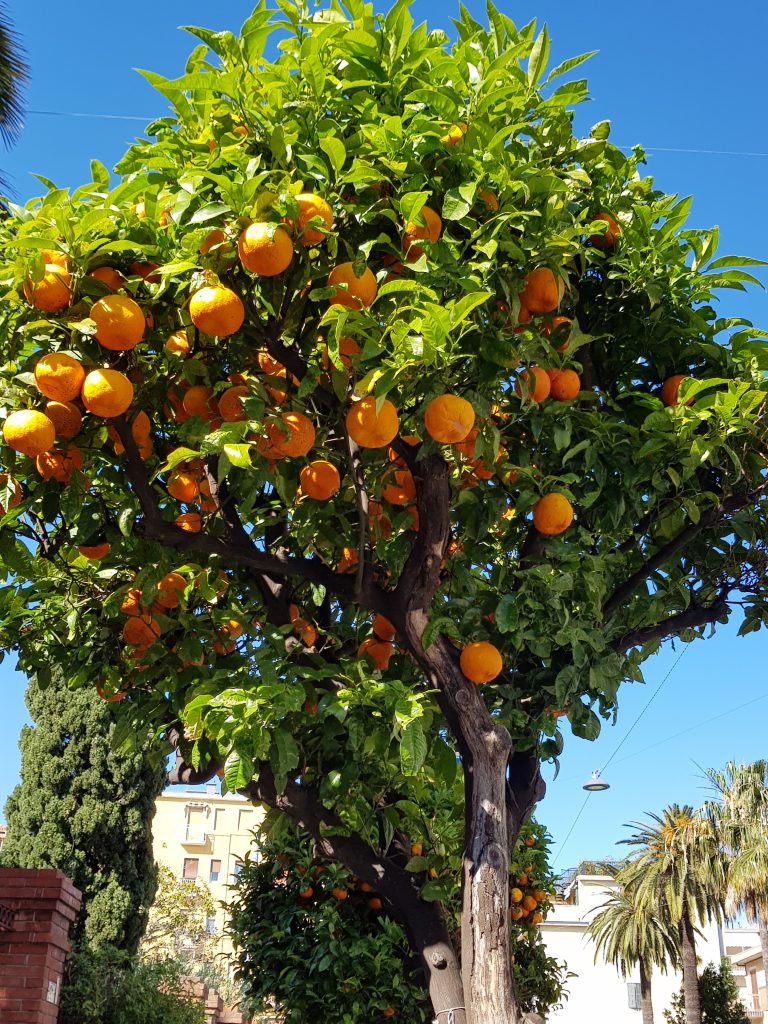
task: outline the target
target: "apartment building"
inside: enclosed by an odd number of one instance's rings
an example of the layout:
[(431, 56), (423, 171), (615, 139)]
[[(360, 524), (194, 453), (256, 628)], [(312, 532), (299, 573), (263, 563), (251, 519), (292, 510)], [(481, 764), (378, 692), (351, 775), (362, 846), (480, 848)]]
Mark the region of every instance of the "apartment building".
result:
[[(549, 955), (565, 962), (574, 976), (566, 982), (569, 996), (562, 1009), (552, 1012), (548, 1018), (549, 1024), (583, 1024), (587, 1020), (599, 1024), (639, 1024), (641, 1017), (639, 973), (636, 969), (626, 980), (613, 965), (606, 963), (600, 957), (595, 963), (595, 947), (587, 930), (591, 919), (616, 886), (609, 875), (576, 874), (564, 890), (546, 920), (540, 925), (542, 937)], [(766, 996), (766, 982), (759, 953), (759, 941), (756, 929), (731, 927), (721, 928), (711, 921), (697, 940), (697, 952), (702, 968), (711, 962), (718, 965), (722, 956), (728, 955), (747, 1015), (751, 1019), (762, 1022)], [(672, 997), (680, 988), (681, 976), (673, 971), (665, 975), (655, 968), (652, 977), (652, 997), (655, 1019), (662, 1020), (663, 1010), (670, 1007)]]
[(238, 794), (221, 795), (216, 784), (212, 783), (203, 788), (186, 789), (170, 788), (158, 797), (153, 825), (153, 845), (156, 862), (170, 868), (179, 879), (204, 882), (210, 889), (217, 907), (216, 914), (206, 922), (209, 932), (218, 936), (217, 952), (229, 954), (232, 948), (225, 934), (226, 912), (222, 905), (230, 899), (229, 886), (239, 873), (248, 852), (253, 860), (259, 855), (253, 833), (262, 820), (263, 813)]

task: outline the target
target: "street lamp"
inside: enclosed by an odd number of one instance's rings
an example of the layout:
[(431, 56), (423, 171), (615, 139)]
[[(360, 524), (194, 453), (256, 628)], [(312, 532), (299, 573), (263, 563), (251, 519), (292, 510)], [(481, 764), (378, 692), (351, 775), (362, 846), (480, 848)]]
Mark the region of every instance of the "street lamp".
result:
[(597, 792), (606, 790), (610, 788), (609, 783), (608, 783), (600, 778), (600, 770), (594, 770), (589, 780), (583, 784), (582, 788), (589, 792)]

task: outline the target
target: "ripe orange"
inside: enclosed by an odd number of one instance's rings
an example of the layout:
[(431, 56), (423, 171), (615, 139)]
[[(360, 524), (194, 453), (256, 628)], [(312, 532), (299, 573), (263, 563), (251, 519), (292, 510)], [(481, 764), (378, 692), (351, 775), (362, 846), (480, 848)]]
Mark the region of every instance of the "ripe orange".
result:
[(198, 496), (199, 490), (197, 478), (192, 474), (182, 471), (177, 470), (170, 475), (168, 479), (167, 489), (169, 494), (177, 500), (187, 504), (194, 502)]
[(299, 893), (299, 897), (303, 899), (308, 899), (312, 897), (314, 891), (312, 886), (308, 886), (303, 890)]
[(190, 347), (186, 329), (181, 329), (170, 334), (165, 342), (164, 349), (166, 353), (178, 355), (181, 359), (189, 355)]
[(36, 363), (34, 371), (35, 382), (38, 388), (45, 397), (60, 402), (67, 402), (79, 396), (85, 374), (82, 364), (76, 359), (64, 353), (58, 352), (53, 352), (42, 356)]
[(465, 440), (473, 428), (475, 419), (475, 413), (471, 403), (461, 397), (449, 394), (444, 394), (437, 397), (430, 402), (424, 414), (424, 422), (427, 431), (432, 438), (440, 443), (457, 443)]
[[(563, 324), (572, 324), (572, 322), (568, 317), (562, 316), (556, 316), (545, 320), (540, 329), (543, 334), (548, 337)], [(559, 352), (565, 351), (570, 341), (571, 331), (569, 330), (563, 342), (555, 349)]]
[(70, 301), (70, 286), (71, 278), (69, 272), (63, 267), (53, 263), (47, 263), (45, 269), (43, 277), (37, 281), (32, 281), (31, 277), (27, 277), (23, 289), (24, 295), (28, 302), (37, 309), (44, 312), (58, 312), (68, 306)]
[(139, 410), (130, 422), (132, 436), (137, 445), (145, 442), (149, 439), (149, 435), (151, 431), (151, 423), (146, 412)]
[(293, 259), (293, 246), (290, 236), (283, 227), (265, 222), (256, 222), (249, 225), (241, 234), (238, 241), (238, 255), (244, 268), (259, 276), (269, 277), (279, 275), (287, 269)]
[(515, 386), (515, 392), (521, 398), (539, 403), (549, 396), (551, 388), (551, 381), (546, 371), (538, 367), (533, 367), (529, 370), (523, 370), (518, 376)]
[(59, 250), (45, 249), (41, 249), (40, 254), (41, 258), (46, 265), (52, 264), (57, 265), (65, 269), (69, 269), (69, 263), (67, 254)]
[(529, 912), (535, 910), (538, 904), (536, 900), (530, 895), (525, 895), (521, 901), (523, 908)]
[(540, 924), (544, 919), (542, 914), (536, 911), (531, 917), (531, 924), (535, 926)]
[(152, 261), (134, 261), (128, 268), (131, 274), (139, 277), (147, 283), (156, 283), (160, 281), (160, 275), (155, 273), (158, 268), (158, 264)]
[(310, 648), (314, 646), (317, 641), (319, 635), (314, 625), (301, 617), (296, 617), (292, 623), (294, 633), (300, 637), (304, 646)]
[(118, 291), (125, 285), (125, 279), (121, 273), (114, 268), (109, 266), (101, 266), (89, 272), (88, 276), (103, 283), (110, 291)]
[(581, 384), (579, 375), (572, 369), (559, 370), (557, 369), (551, 369), (546, 371), (551, 381), (550, 396), (557, 401), (566, 401), (571, 400), (577, 397), (581, 389)]
[[(683, 380), (687, 379), (685, 375), (678, 374), (670, 377), (665, 380), (660, 391), (660, 398), (666, 406), (671, 407), (680, 404), (679, 393), (680, 386)], [(692, 396), (684, 403), (687, 407), (693, 403)]]
[(78, 547), (79, 554), (90, 560), (99, 560), (106, 556), (110, 550), (110, 544), (106, 542), (94, 545), (82, 545)]
[(376, 897), (371, 897), (367, 902), (368, 907), (374, 910), (378, 910), (382, 908), (382, 902), (380, 898)]
[(246, 397), (249, 393), (248, 387), (241, 385), (237, 385), (229, 388), (220, 394), (218, 401), (218, 410), (222, 420), (226, 422), (239, 422), (248, 419), (242, 404), (242, 399)]
[(498, 199), (494, 193), (488, 190), (480, 190), (477, 195), (478, 197), (491, 212), (497, 212), (499, 208), (499, 204)]
[(526, 837), (524, 840), (524, 845), (529, 848), (534, 846), (536, 841), (534, 837)]
[(557, 535), (564, 532), (571, 525), (574, 514), (573, 508), (569, 500), (559, 493), (552, 492), (539, 499), (533, 506), (533, 524), (537, 531), (546, 535)]
[(382, 1012), (382, 1017), (387, 1018), (391, 1018), (395, 1015), (395, 1011), (393, 1007), (387, 1007)]
[(232, 640), (239, 638), (244, 633), (244, 626), (237, 619), (229, 619), (218, 626), (218, 634), (222, 637)]
[(622, 233), (620, 226), (612, 216), (605, 212), (600, 212), (592, 217), (592, 222), (598, 221), (606, 223), (607, 227), (604, 233), (589, 235), (587, 240), (592, 246), (601, 250), (606, 250), (612, 248)]
[(160, 626), (151, 616), (130, 616), (124, 624), (122, 634), (124, 642), (131, 646), (149, 647), (160, 635)]
[(182, 403), (184, 410), (190, 417), (196, 416), (206, 421), (212, 420), (215, 416), (217, 411), (212, 388), (205, 385), (194, 385), (186, 391)]
[(298, 217), (298, 228), (300, 243), (306, 247), (320, 244), (326, 238), (326, 231), (319, 230), (315, 227), (307, 227), (308, 223), (315, 217), (321, 218), (327, 231), (331, 231), (333, 220), (333, 212), (331, 207), (325, 199), (312, 193), (302, 193), (295, 197), (299, 208)]
[(57, 437), (70, 438), (78, 435), (82, 422), (82, 416), (77, 406), (71, 402), (48, 401), (45, 408), (45, 413), (53, 423)]
[(0, 493), (11, 487), (12, 493), (8, 505), (8, 509), (0, 502), (0, 516), (4, 516), (8, 510), (19, 506), (22, 496), (22, 491), (19, 482), (14, 479), (10, 478), (4, 473), (0, 475)]
[(510, 890), (510, 899), (512, 903), (520, 903), (523, 897), (523, 894), (520, 888), (516, 887), (512, 887)]
[(83, 466), (83, 456), (79, 449), (71, 443), (65, 452), (51, 450), (39, 454), (36, 458), (36, 469), (44, 480), (54, 479), (64, 485), (68, 484), (73, 470), (81, 470)]
[(367, 396), (361, 400), (353, 403), (346, 414), (346, 427), (349, 437), (362, 448), (377, 448), (389, 445), (399, 431), (399, 420), (397, 412), (393, 404), (387, 399), (383, 400), (377, 413), (377, 399), (372, 396)]
[(82, 385), (82, 400), (87, 410), (95, 415), (108, 418), (118, 416), (125, 412), (133, 401), (134, 391), (131, 381), (121, 372), (110, 369), (96, 369), (88, 373)]
[(111, 351), (130, 351), (142, 340), (146, 324), (145, 316), (141, 308), (133, 299), (126, 295), (115, 294), (106, 296), (96, 301), (91, 308), (89, 316), (96, 324), (95, 337), (102, 346)]
[(336, 467), (330, 461), (319, 459), (311, 462), (303, 468), (300, 474), (300, 485), (303, 493), (316, 500), (326, 500), (333, 496), (340, 488), (340, 475)]
[(462, 650), (460, 657), (460, 668), (466, 678), (475, 683), (484, 683), (492, 681), (501, 673), (503, 666), (502, 656), (497, 648), (492, 644), (486, 641), (480, 641), (466, 645)]
[(372, 622), (372, 630), (375, 636), (381, 640), (386, 641), (392, 641), (396, 634), (395, 627), (382, 615), (377, 612)]
[(562, 279), (556, 277), (548, 267), (538, 267), (525, 276), (523, 289), (519, 296), (521, 305), (534, 314), (543, 314), (551, 312), (556, 309), (564, 293), (565, 287)]
[(365, 267), (359, 277), (355, 276), (352, 262), (345, 262), (338, 265), (331, 270), (327, 280), (330, 286), (336, 286), (336, 290), (329, 300), (330, 305), (339, 304), (348, 308), (355, 309), (368, 308), (375, 298), (377, 291), (377, 285), (375, 277), (370, 268)]
[(423, 852), (423, 844), (420, 842), (415, 842), (411, 844), (410, 851), (412, 856), (421, 856)]
[(194, 325), (205, 334), (221, 338), (226, 337), (238, 331), (244, 322), (245, 310), (242, 301), (235, 292), (222, 286), (206, 286), (195, 292), (190, 300), (189, 307), (190, 316)]
[(307, 455), (315, 441), (315, 428), (306, 415), (298, 412), (283, 412), (277, 421), (270, 422), (266, 428), (267, 438), (274, 458), (295, 457), (301, 457)]
[[(338, 345), (339, 359), (343, 367), (349, 370), (352, 366), (352, 356), (356, 356), (360, 354), (360, 347), (353, 338), (345, 336), (340, 336)], [(321, 355), (323, 367), (326, 371), (330, 369), (331, 365), (331, 360), (327, 344)]]
[(358, 564), (359, 558), (358, 550), (355, 548), (343, 547), (342, 552), (336, 567), (338, 572), (343, 573), (347, 571)]
[(44, 413), (34, 410), (19, 410), (9, 414), (5, 421), (3, 428), (4, 438), (9, 447), (23, 454), (34, 457), (52, 448), (55, 440), (55, 429), (53, 423)]
[(373, 891), (373, 887), (368, 883), (362, 881), (359, 885), (360, 891), (364, 893), (368, 893)]
[(440, 141), (445, 144), (450, 145), (455, 145), (460, 141), (467, 129), (467, 125), (464, 123), (454, 123), (445, 135), (441, 136)]
[(227, 242), (227, 236), (224, 228), (215, 228), (210, 231), (203, 240), (199, 247), (198, 252), (202, 255), (207, 255), (210, 250), (215, 246), (221, 246)]
[(440, 216), (428, 206), (424, 206), (419, 213), (425, 222), (423, 226), (413, 221), (407, 222), (404, 230), (402, 244), (408, 262), (414, 262), (422, 255), (423, 249), (413, 243), (419, 240), (427, 240), (433, 243), (438, 242), (442, 229), (442, 222)]
[(174, 521), (176, 526), (185, 532), (196, 533), (201, 531), (202, 527), (202, 520), (200, 514), (196, 512), (185, 512), (177, 516)]
[(342, 901), (347, 899), (348, 893), (346, 889), (339, 887), (334, 887), (331, 892), (335, 899)]
[(156, 602), (161, 608), (170, 609), (177, 607), (180, 602), (180, 598), (186, 588), (187, 582), (179, 573), (173, 571), (168, 573), (158, 581)]
[(380, 640), (374, 637), (369, 637), (362, 641), (358, 649), (358, 657), (367, 656), (373, 664), (375, 669), (379, 671), (383, 671), (387, 669), (390, 660), (394, 652), (393, 643)]

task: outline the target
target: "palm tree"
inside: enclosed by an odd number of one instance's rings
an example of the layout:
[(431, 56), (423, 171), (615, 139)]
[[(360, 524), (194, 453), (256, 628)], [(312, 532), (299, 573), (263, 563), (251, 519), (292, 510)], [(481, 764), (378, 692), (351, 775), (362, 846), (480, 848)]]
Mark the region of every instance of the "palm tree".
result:
[(23, 125), (23, 91), (28, 79), (28, 70), (22, 49), (8, 17), (4, 5), (0, 2), (0, 136), (7, 147), (15, 141)]
[(669, 964), (675, 968), (680, 964), (678, 931), (654, 909), (647, 909), (638, 902), (636, 886), (626, 884), (626, 868), (607, 868), (618, 884), (618, 889), (600, 906), (588, 929), (596, 944), (595, 963), (599, 954), (615, 965), (624, 977), (628, 977), (636, 965), (639, 970), (642, 1019), (642, 1024), (654, 1024), (651, 989), (652, 966), (659, 966), (664, 972)]
[(726, 881), (725, 866), (716, 831), (709, 816), (695, 813), (692, 807), (673, 804), (666, 808), (661, 815), (650, 814), (650, 823), (631, 823), (640, 830), (622, 842), (635, 846), (638, 852), (626, 866), (626, 883), (635, 888), (637, 903), (649, 913), (655, 911), (663, 914), (669, 924), (677, 929), (679, 938), (686, 1024), (702, 1024), (698, 985), (695, 932), (696, 923), (703, 925), (710, 919), (722, 921)]
[(729, 761), (721, 772), (711, 768), (705, 773), (717, 793), (716, 800), (707, 802), (706, 808), (720, 833), (721, 842), (729, 864), (725, 909), (729, 917), (735, 917), (741, 910), (758, 928), (765, 974), (768, 979), (768, 763), (763, 759), (750, 764), (737, 764)]

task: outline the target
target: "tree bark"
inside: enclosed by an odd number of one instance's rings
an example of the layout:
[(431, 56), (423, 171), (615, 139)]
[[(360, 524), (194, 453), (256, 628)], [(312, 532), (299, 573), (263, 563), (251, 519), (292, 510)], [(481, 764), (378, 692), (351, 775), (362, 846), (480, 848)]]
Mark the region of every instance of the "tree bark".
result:
[(698, 974), (694, 928), (686, 907), (679, 922), (683, 983), (683, 991), (685, 1003), (685, 1024), (701, 1024), (701, 1011), (698, 984)]
[(644, 961), (640, 958), (639, 962), (640, 988), (642, 1024), (654, 1024), (654, 1016), (652, 998), (651, 975), (646, 970)]
[(762, 958), (766, 990), (768, 990), (768, 920), (764, 911), (759, 911), (757, 919), (759, 937), (762, 954)]

